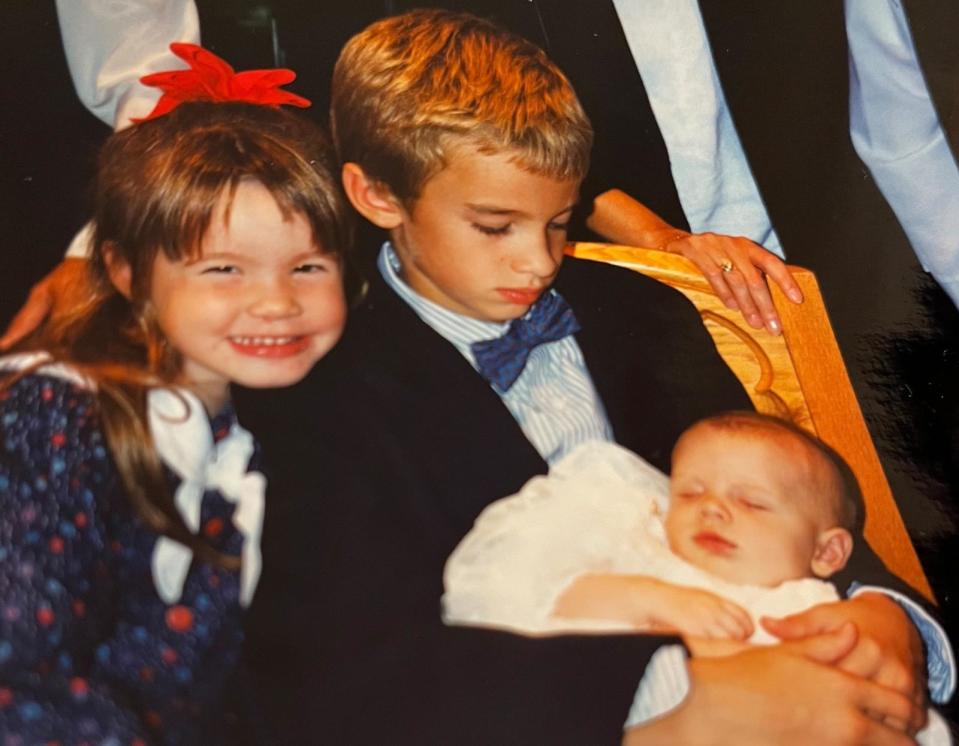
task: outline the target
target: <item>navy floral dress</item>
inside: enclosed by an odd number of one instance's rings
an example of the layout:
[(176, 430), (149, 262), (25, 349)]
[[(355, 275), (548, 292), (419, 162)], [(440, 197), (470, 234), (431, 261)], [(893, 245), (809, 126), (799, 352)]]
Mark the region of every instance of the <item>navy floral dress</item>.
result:
[[(132, 512), (97, 421), (94, 397), (88, 389), (62, 378), (32, 373), (0, 392), (0, 745), (57, 744), (206, 744), (218, 741), (224, 684), (238, 660), (241, 637), (240, 574), (193, 560), (177, 601), (169, 605), (159, 598), (151, 573), (151, 559), (158, 537)], [(245, 538), (232, 523), (235, 505), (213, 490), (202, 491), (200, 528), (206, 541), (224, 553), (239, 555)], [(212, 419), (213, 442), (224, 437), (236, 421), (231, 410)], [(171, 486), (178, 484), (170, 471)]]

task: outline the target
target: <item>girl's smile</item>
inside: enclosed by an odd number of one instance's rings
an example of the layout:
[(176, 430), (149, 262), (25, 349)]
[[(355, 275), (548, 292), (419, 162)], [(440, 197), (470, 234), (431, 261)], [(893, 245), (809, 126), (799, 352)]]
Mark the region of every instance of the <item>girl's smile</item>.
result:
[(257, 357), (273, 357), (280, 358), (295, 355), (305, 350), (308, 345), (308, 339), (304, 337), (236, 337), (230, 338), (230, 342), (237, 352)]

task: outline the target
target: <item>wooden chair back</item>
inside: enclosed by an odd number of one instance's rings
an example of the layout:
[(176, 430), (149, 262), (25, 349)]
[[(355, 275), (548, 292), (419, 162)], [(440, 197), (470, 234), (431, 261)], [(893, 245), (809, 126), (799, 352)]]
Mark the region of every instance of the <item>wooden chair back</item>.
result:
[(741, 381), (758, 411), (789, 420), (818, 436), (845, 459), (858, 479), (866, 504), (865, 537), (890, 570), (932, 601), (934, 597), (893, 497), (849, 380), (815, 277), (808, 269), (789, 267), (806, 300), (800, 306), (789, 301), (774, 283), (770, 289), (784, 329), (782, 337), (749, 327), (738, 312), (727, 309), (697, 268), (683, 257), (658, 250), (594, 243), (573, 243), (567, 247), (568, 255), (616, 264), (640, 272), (679, 290), (696, 306), (722, 357)]

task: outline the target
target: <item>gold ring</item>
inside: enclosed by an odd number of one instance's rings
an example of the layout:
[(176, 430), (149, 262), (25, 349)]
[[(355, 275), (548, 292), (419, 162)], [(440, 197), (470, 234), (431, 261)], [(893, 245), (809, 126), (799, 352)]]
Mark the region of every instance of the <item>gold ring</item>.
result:
[(724, 260), (719, 264), (720, 269), (725, 273), (728, 273), (732, 271), (734, 267), (733, 263), (728, 258)]

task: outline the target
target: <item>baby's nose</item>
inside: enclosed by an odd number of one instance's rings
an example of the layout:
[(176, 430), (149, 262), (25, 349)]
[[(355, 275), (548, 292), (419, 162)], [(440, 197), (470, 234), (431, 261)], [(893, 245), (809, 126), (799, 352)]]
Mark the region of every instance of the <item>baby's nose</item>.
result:
[(701, 503), (701, 514), (711, 518), (723, 520), (728, 520), (730, 515), (728, 507), (723, 499), (711, 495), (703, 496)]

